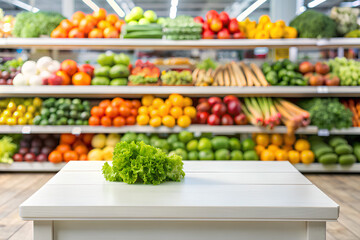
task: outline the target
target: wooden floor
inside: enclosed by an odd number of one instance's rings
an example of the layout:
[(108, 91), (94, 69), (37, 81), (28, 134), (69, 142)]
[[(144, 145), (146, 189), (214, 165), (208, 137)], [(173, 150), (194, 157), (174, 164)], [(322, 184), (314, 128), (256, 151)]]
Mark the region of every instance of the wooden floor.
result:
[[(331, 222), (327, 224), (327, 240), (360, 240), (360, 175), (334, 175), (326, 174), (318, 175), (313, 174), (305, 176), (326, 193), (330, 197), (340, 205), (340, 216), (337, 222)], [(34, 174), (0, 174), (0, 240), (10, 239), (13, 240), (25, 240), (32, 239), (32, 222), (26, 222), (21, 220), (18, 214), (18, 206), (49, 180), (54, 175), (49, 173), (45, 174)]]

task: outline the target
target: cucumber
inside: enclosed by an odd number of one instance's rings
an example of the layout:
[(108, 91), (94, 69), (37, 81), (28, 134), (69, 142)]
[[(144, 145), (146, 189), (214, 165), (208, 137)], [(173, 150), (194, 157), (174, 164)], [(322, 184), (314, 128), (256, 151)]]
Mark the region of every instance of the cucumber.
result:
[(157, 31), (162, 32), (162, 26), (158, 24), (150, 24), (146, 25), (125, 25), (124, 29), (126, 33), (136, 32), (141, 31)]
[(337, 146), (341, 144), (348, 144), (347, 140), (341, 137), (332, 137), (329, 141), (330, 146), (331, 146), (335, 148)]
[(353, 151), (358, 161), (360, 161), (360, 143), (356, 143), (355, 142)]
[(339, 163), (342, 165), (350, 165), (355, 163), (356, 162), (356, 158), (355, 155), (351, 154), (345, 154), (347, 155), (343, 155), (339, 157)]
[(339, 155), (350, 154), (353, 152), (353, 148), (350, 145), (346, 144), (341, 144), (335, 147), (335, 153)]
[(333, 164), (337, 163), (338, 159), (338, 156), (336, 154), (332, 153), (327, 153), (323, 155), (317, 160), (321, 163), (324, 164)]
[(331, 147), (327, 146), (323, 146), (323, 147), (315, 149), (313, 151), (316, 157), (316, 158), (320, 158), (322, 155), (330, 153), (333, 153), (333, 149)]
[(162, 37), (162, 32), (158, 31), (138, 31), (136, 32), (127, 33), (122, 37), (125, 38), (129, 39), (133, 39), (140, 38), (138, 39), (150, 38), (161, 39)]

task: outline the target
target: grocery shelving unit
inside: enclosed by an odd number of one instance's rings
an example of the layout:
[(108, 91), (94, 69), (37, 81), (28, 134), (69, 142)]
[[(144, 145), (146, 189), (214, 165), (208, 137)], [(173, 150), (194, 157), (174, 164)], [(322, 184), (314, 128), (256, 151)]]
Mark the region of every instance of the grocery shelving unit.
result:
[[(239, 97), (254, 96), (283, 97), (360, 97), (360, 87), (351, 87), (347, 86), (331, 87), (324, 86), (316, 87), (296, 87), (292, 86), (284, 87), (168, 87), (132, 86), (39, 86), (35, 87), (25, 86), (18, 87), (12, 86), (0, 86), (0, 97), (69, 97), (92, 98), (110, 98), (118, 96), (130, 98), (139, 98), (145, 94), (151, 94), (161, 97), (165, 97), (172, 93), (177, 93), (191, 97), (201, 97), (235, 95)], [(360, 39), (356, 38), (312, 39), (252, 39), (230, 40), (192, 40), (180, 41), (149, 39), (62, 39), (40, 38), (33, 39), (9, 38), (2, 38), (0, 42), (0, 48), (25, 48), (63, 50), (85, 49), (94, 50), (115, 49), (119, 50), (128, 49), (180, 50), (201, 49), (253, 49), (258, 47), (279, 48), (288, 48), (293, 47), (301, 49), (332, 49), (360, 47)], [(124, 133), (129, 131), (147, 133), (175, 133), (184, 130), (179, 127), (169, 128), (162, 126), (156, 129), (149, 126), (125, 126), (120, 128), (114, 127), (88, 126), (19, 126), (0, 126), (0, 133), (38, 134), (43, 133), (51, 134), (68, 133), (76, 134), (85, 133)], [(286, 133), (287, 129), (283, 126), (278, 126), (271, 130), (251, 125), (239, 126), (224, 126), (192, 125), (186, 129), (195, 133), (210, 132), (217, 134), (250, 133), (258, 133), (262, 132), (273, 133)], [(54, 164), (47, 162), (40, 163), (16, 162), (11, 165), (0, 164), (0, 171), (12, 171), (39, 172), (44, 171), (55, 172), (62, 168), (64, 164)], [(309, 165), (298, 164), (294, 165), (302, 172), (360, 172), (360, 163), (347, 167), (343, 167), (339, 165), (327, 166), (317, 163)], [(355, 128), (326, 131), (313, 126), (297, 129), (297, 134), (317, 134), (322, 136), (335, 135), (360, 135), (360, 128)]]

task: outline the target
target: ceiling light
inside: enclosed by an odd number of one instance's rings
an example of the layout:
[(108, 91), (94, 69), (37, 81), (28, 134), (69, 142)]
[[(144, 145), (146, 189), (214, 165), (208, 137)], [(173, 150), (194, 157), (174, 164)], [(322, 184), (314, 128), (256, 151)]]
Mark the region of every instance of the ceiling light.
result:
[(247, 17), (254, 11), (264, 3), (268, 0), (258, 0), (250, 6), (244, 11), (240, 14), (239, 15), (237, 18), (238, 21), (242, 21), (243, 20)]
[(176, 18), (177, 11), (177, 7), (179, 2), (179, 0), (171, 0), (171, 5), (170, 10), (169, 17), (172, 19)]
[(92, 1), (90, 0), (83, 0), (83, 2), (89, 6), (92, 10), (96, 12), (99, 11), (100, 8)]
[(327, 0), (314, 0), (307, 5), (308, 7), (309, 8), (313, 8), (326, 1)]
[(37, 12), (41, 10), (37, 8), (23, 2), (18, 0), (2, 0), (2, 1), (16, 6), (22, 9), (36, 13)]
[(116, 0), (107, 0), (107, 1), (109, 4), (120, 17), (125, 17), (125, 13), (121, 8), (115, 1)]

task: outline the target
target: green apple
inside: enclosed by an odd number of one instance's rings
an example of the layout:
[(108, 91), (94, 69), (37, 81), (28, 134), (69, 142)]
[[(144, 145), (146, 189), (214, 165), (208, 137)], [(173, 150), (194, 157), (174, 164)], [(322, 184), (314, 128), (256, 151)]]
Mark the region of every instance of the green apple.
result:
[(150, 24), (150, 21), (149, 20), (145, 18), (141, 18), (139, 21), (140, 26), (141, 25), (145, 25)]
[(133, 20), (129, 22), (128, 25), (137, 25), (138, 23), (139, 22)]
[(158, 24), (162, 25), (165, 21), (165, 18), (161, 17), (157, 19), (157, 24)]
[(143, 9), (140, 7), (135, 7), (131, 10), (130, 15), (131, 15), (133, 20), (138, 20), (143, 17), (143, 13), (144, 13)]
[(152, 23), (155, 23), (157, 19), (157, 16), (155, 12), (151, 10), (148, 10), (144, 12), (144, 17)]
[(132, 15), (128, 14), (130, 15), (126, 15), (125, 17), (125, 21), (128, 23), (133, 20)]

